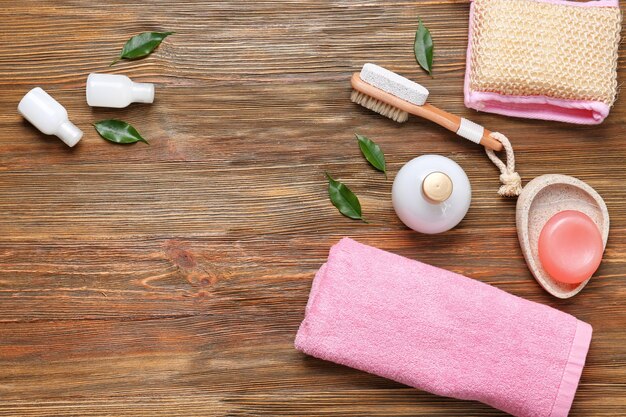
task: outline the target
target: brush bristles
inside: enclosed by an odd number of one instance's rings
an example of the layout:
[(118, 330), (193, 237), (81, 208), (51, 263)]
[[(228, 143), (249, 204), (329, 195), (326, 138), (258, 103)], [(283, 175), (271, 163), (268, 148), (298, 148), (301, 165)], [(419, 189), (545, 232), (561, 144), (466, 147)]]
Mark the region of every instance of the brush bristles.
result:
[(402, 110), (374, 98), (368, 95), (353, 89), (351, 96), (351, 101), (391, 119), (399, 123), (407, 122), (408, 118), (408, 113)]

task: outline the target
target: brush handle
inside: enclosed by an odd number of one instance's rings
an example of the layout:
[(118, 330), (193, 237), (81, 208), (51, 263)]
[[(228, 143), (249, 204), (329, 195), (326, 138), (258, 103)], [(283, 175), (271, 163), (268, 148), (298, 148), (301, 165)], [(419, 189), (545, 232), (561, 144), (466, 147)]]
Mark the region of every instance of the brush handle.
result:
[(354, 73), (351, 79), (352, 87), (356, 90), (408, 113), (427, 119), (465, 138), (495, 151), (501, 151), (503, 147), (499, 141), (490, 136), (492, 132), (468, 120), (452, 114), (427, 103), (420, 106), (410, 103), (380, 89), (362, 81), (358, 73)]

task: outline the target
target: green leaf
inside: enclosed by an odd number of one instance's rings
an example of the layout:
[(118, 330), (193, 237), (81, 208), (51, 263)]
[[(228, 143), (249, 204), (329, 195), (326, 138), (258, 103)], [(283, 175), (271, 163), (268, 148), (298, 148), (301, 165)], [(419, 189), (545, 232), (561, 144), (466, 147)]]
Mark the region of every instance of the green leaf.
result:
[(135, 59), (144, 57), (152, 53), (155, 48), (168, 36), (176, 32), (144, 32), (130, 38), (125, 44), (119, 57), (110, 64), (111, 66), (122, 59)]
[(362, 216), (361, 206), (357, 196), (345, 185), (342, 183), (333, 179), (327, 172), (326, 176), (329, 182), (328, 192), (330, 199), (333, 204), (343, 215), (356, 220), (361, 220), (367, 223)]
[(360, 149), (362, 153), (366, 159), (373, 167), (382, 172), (386, 175), (386, 164), (384, 154), (381, 149), (380, 146), (368, 138), (359, 134), (355, 134), (359, 144)]
[(430, 74), (432, 74), (433, 56), (433, 41), (430, 32), (424, 25), (420, 18), (419, 21), (418, 27), (415, 38), (414, 47), (415, 57), (419, 65)]
[(104, 120), (94, 123), (94, 126), (100, 136), (109, 141), (120, 144), (130, 144), (140, 142), (148, 143), (138, 132), (133, 126), (123, 121), (111, 119), (112, 120)]

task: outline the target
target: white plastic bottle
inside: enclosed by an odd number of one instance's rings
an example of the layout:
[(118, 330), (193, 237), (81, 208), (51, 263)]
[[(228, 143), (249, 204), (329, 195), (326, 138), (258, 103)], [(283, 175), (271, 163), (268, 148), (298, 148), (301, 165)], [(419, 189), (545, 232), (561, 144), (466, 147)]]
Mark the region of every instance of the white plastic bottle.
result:
[(471, 187), (468, 177), (460, 166), (449, 158), (437, 155), (423, 155), (412, 160), (402, 167), (395, 178), (392, 189), (392, 200), (395, 211), (404, 224), (416, 231), (428, 234), (434, 234), (444, 232), (454, 227), (465, 217), (471, 202)]
[(64, 107), (40, 87), (36, 87), (29, 91), (22, 99), (18, 105), (18, 112), (44, 134), (58, 136), (63, 142), (72, 148), (82, 138), (83, 132), (68, 120), (68, 113)]
[(132, 81), (129, 77), (122, 75), (92, 73), (87, 77), (86, 92), (86, 97), (89, 106), (98, 107), (123, 108), (134, 102), (145, 103), (152, 103), (154, 100), (155, 89), (153, 83), (137, 83)]

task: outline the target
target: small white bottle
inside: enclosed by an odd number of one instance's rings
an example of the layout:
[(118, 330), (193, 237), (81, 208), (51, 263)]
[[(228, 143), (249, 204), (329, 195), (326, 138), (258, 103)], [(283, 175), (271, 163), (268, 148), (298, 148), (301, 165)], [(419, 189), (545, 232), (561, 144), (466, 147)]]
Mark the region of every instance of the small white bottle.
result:
[(437, 155), (423, 155), (412, 160), (402, 167), (395, 178), (392, 189), (392, 200), (395, 211), (404, 224), (410, 228), (421, 233), (432, 234), (444, 232), (454, 227), (465, 217), (471, 202), (471, 187), (468, 177), (460, 166), (449, 158)]
[(68, 120), (68, 113), (64, 107), (40, 87), (36, 87), (31, 90), (23, 97), (18, 105), (18, 112), (44, 134), (58, 136), (63, 142), (72, 148), (82, 138), (83, 134), (81, 130)]
[(87, 78), (86, 91), (87, 102), (89, 106), (98, 107), (123, 108), (134, 102), (145, 103), (153, 103), (155, 92), (154, 84), (150, 83), (138, 83), (134, 82), (128, 77), (123, 75), (91, 73)]

